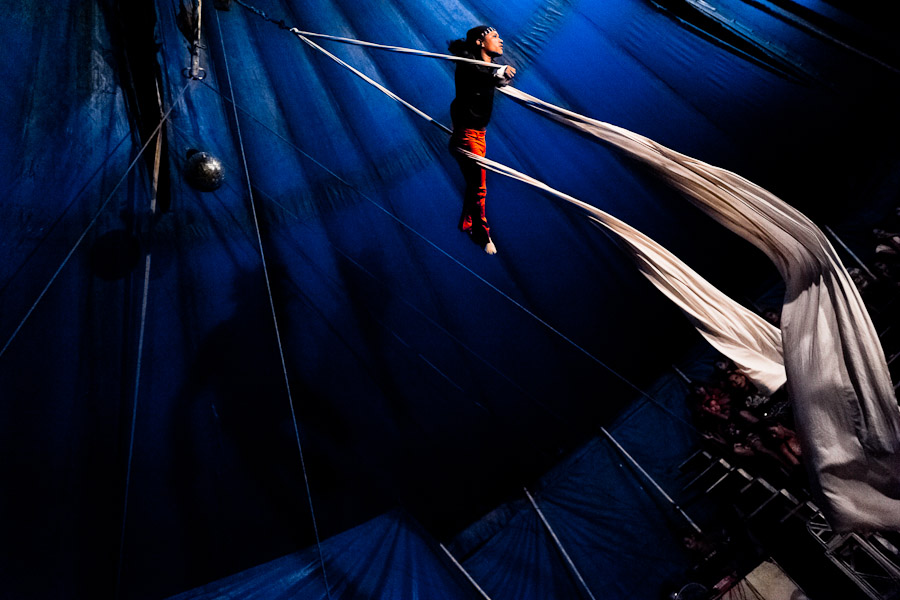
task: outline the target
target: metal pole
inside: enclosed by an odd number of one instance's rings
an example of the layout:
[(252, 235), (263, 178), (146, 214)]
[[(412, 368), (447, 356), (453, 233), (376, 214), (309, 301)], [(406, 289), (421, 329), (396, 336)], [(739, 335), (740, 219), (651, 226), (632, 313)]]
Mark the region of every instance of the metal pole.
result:
[(834, 232), (829, 226), (825, 226), (825, 229), (852, 258), (862, 269), (864, 269), (873, 280), (878, 280), (879, 278), (874, 275), (869, 269)]
[(486, 593), (471, 576), (442, 543), (441, 542), (440, 547), (455, 565), (475, 588), (486, 600), (491, 600), (489, 596)]
[(546, 518), (527, 488), (523, 488), (527, 497), (550, 535), (570, 568), (587, 593), (591, 600), (596, 600), (590, 589), (572, 560), (566, 551), (560, 540)]
[(674, 365), (672, 365), (672, 368), (681, 379), (687, 384), (691, 384), (692, 380), (679, 369)]
[(601, 427), (601, 431), (616, 447), (626, 458), (666, 499), (685, 519), (698, 533), (702, 533), (701, 529), (662, 488), (618, 442), (605, 428)]
[(202, 48), (201, 39), (202, 0), (197, 0), (194, 13), (196, 25), (195, 38), (192, 43), (191, 48), (191, 66), (188, 75), (189, 79), (202, 80), (205, 76), (205, 72), (200, 66), (200, 49)]

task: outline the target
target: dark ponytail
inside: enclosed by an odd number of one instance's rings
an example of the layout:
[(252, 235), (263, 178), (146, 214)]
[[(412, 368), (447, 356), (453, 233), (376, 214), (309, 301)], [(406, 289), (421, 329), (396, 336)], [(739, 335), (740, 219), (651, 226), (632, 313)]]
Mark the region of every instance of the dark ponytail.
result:
[(472, 54), (468, 42), (464, 39), (457, 39), (449, 42), (448, 49), (451, 54), (462, 57), (466, 57)]
[(454, 40), (450, 42), (448, 48), (451, 53), (457, 56), (472, 58), (479, 56), (478, 43), (489, 33), (495, 31), (495, 28), (485, 25), (480, 25), (467, 30), (466, 38)]

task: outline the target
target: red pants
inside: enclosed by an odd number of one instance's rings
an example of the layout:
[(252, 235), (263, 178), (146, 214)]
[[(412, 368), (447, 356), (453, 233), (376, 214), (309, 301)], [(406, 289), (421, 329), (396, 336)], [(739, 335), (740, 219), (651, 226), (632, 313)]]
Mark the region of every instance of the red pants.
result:
[(461, 148), (482, 157), (486, 155), (485, 130), (464, 129), (460, 132), (454, 131), (449, 146), (451, 153), (456, 159), (463, 174), (466, 186), (461, 217), (458, 226), (460, 230), (469, 233), (477, 243), (484, 244), (490, 239), (489, 228), (485, 214), (486, 182), (486, 172), (482, 167), (468, 157), (456, 151)]

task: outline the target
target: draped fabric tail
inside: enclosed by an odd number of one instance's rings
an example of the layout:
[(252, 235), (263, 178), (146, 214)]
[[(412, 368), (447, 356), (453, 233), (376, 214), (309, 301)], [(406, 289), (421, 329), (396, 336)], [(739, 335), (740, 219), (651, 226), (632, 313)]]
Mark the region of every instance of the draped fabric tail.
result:
[(781, 350), (782, 343), (780, 330), (733, 300), (708, 282), (667, 250), (645, 235), (622, 222), (608, 216), (602, 220), (594, 216), (595, 221), (617, 234), (626, 249), (632, 256), (640, 272), (660, 291), (679, 307), (702, 336), (715, 348), (733, 361), (740, 371), (747, 375), (762, 393), (770, 395), (784, 385), (786, 377)]
[[(649, 238), (606, 213), (497, 162), (461, 151), (483, 167), (516, 178), (581, 208), (625, 243), (645, 276), (684, 311), (707, 340), (735, 362), (763, 392), (772, 392), (786, 380), (812, 486), (835, 529), (900, 528), (900, 415), (883, 351), (863, 302), (827, 238), (808, 218), (765, 190), (738, 175), (680, 154), (637, 134), (542, 101), (508, 85), (497, 90), (544, 115), (613, 146), (650, 167), (715, 220), (763, 250), (775, 264), (787, 284), (780, 332), (750, 311), (734, 302)], [(380, 84), (309, 40), (300, 30), (291, 29), (295, 35), (426, 120), (438, 124), (433, 119)], [(452, 60), (459, 58), (328, 36), (331, 40)]]
[(613, 233), (633, 259), (643, 275), (682, 310), (697, 329), (714, 347), (733, 360), (740, 370), (748, 375), (762, 392), (772, 393), (785, 383), (786, 376), (782, 361), (780, 331), (755, 313), (747, 309), (720, 291), (664, 247), (631, 226), (601, 210), (500, 163), (463, 151), (465, 155), (483, 167), (523, 182), (576, 206), (587, 213), (590, 219)]
[(783, 357), (788, 388), (812, 486), (832, 526), (837, 530), (900, 529), (900, 414), (880, 341), (861, 297), (826, 236), (807, 217), (767, 191), (740, 176), (673, 151), (633, 132), (556, 107), (513, 88), (500, 90), (521, 103), (557, 121), (610, 144), (650, 167), (712, 218), (762, 250), (775, 264), (786, 283), (782, 320)]

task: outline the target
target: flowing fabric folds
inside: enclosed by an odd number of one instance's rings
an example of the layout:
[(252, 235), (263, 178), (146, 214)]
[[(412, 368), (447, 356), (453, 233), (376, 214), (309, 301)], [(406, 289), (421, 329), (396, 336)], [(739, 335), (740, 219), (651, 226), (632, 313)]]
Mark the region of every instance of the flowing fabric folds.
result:
[[(900, 529), (900, 414), (881, 344), (862, 299), (826, 236), (804, 215), (759, 186), (735, 174), (680, 154), (630, 131), (562, 109), (511, 87), (500, 90), (528, 107), (566, 125), (604, 141), (650, 167), (707, 214), (763, 251), (775, 264), (786, 283), (781, 330), (783, 350), (773, 343), (751, 344), (756, 357), (778, 363), (783, 355), (789, 394), (813, 487), (832, 526), (837, 530)], [(728, 338), (752, 339), (760, 332), (739, 312), (713, 295), (699, 299), (698, 312), (720, 310), (735, 317), (711, 323), (722, 326)], [(700, 282), (666, 278), (669, 283), (653, 282), (665, 292), (670, 284), (697, 286)], [(632, 246), (629, 231), (617, 231)], [(653, 281), (649, 268), (641, 269)], [(708, 299), (712, 304), (699, 309)]]
[(785, 372), (781, 357), (781, 340), (779, 330), (720, 291), (665, 248), (644, 234), (608, 213), (561, 192), (531, 177), (502, 164), (468, 152), (461, 151), (486, 168), (531, 185), (586, 211), (594, 222), (614, 232), (634, 258), (638, 267), (651, 283), (680, 307), (698, 330), (715, 348), (732, 359), (743, 372), (765, 393), (772, 393), (785, 383)]
[[(628, 130), (574, 113), (508, 86), (498, 90), (539, 113), (610, 144), (650, 167), (711, 217), (762, 250), (774, 262), (786, 283), (781, 331), (726, 296), (660, 245), (611, 215), (502, 164), (462, 151), (482, 166), (524, 182), (581, 208), (595, 221), (615, 233), (633, 255), (642, 273), (685, 312), (701, 334), (716, 348), (731, 358), (763, 392), (772, 392), (786, 382), (814, 492), (834, 529), (900, 529), (900, 416), (884, 354), (862, 299), (827, 238), (808, 218), (767, 191), (740, 176), (676, 152)], [(423, 118), (433, 119), (296, 32), (308, 45), (317, 48)], [(397, 47), (366, 44), (395, 52)], [(329, 37), (336, 41), (359, 43), (345, 38)]]
[[(499, 163), (462, 151), (482, 166), (537, 187), (581, 208), (591, 214), (595, 221), (615, 232), (625, 243), (634, 256), (641, 271), (652, 283), (681, 308), (699, 331), (713, 346), (732, 359), (743, 372), (765, 393), (772, 393), (783, 385), (786, 378), (783, 365), (779, 330), (754, 313), (746, 309), (723, 294), (663, 247), (627, 224), (594, 207), (556, 190), (537, 180)], [(454, 61), (472, 62), (493, 67), (500, 65), (393, 46), (389, 46), (345, 38), (302, 32), (294, 28), (290, 31), (308, 44), (423, 118), (437, 124), (435, 120), (391, 91), (305, 37), (311, 35), (354, 45), (363, 45), (387, 51), (408, 53)], [(513, 97), (521, 100), (527, 97), (537, 103), (542, 102), (512, 88), (498, 88)], [(450, 133), (449, 129), (439, 124), (440, 128)]]

